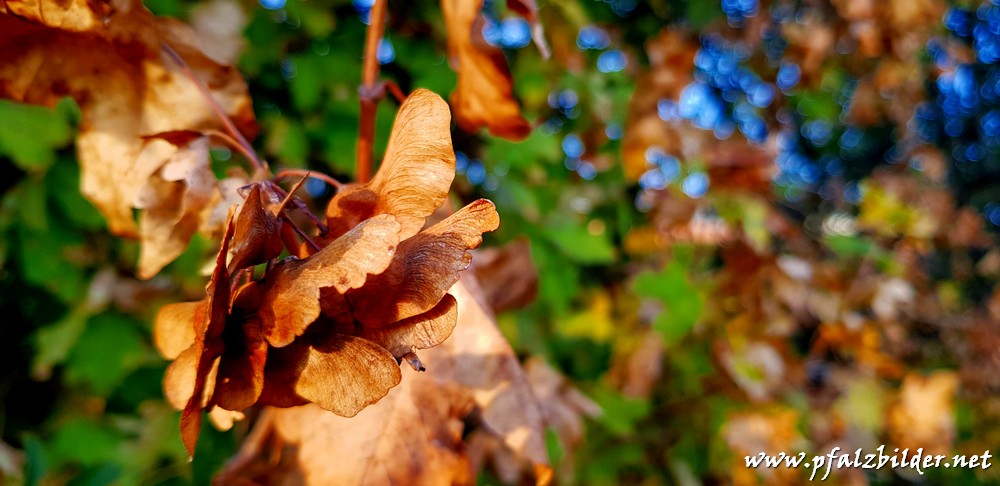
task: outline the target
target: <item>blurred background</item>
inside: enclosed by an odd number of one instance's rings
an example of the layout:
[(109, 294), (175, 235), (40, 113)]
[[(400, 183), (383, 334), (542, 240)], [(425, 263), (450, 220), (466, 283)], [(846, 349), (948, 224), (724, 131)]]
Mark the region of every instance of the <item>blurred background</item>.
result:
[[(747, 470), (742, 456), (763, 451), (824, 453), (831, 448), (920, 447), (939, 454), (981, 454), (1000, 445), (1000, 134), (1000, 2), (968, 0), (540, 0), (539, 15), (551, 53), (547, 60), (532, 42), (532, 25), (499, 2), (485, 1), (482, 39), (502, 50), (530, 132), (521, 142), (455, 128), (456, 199), (491, 198), (503, 222), (475, 257), (473, 267), (498, 315), (498, 325), (529, 369), (557, 370), (564, 377), (547, 405), (569, 418), (546, 437), (558, 484), (798, 483), (800, 472)], [(199, 297), (217, 245), (198, 236), (182, 256), (151, 281), (134, 278), (138, 244), (110, 236), (102, 216), (81, 196), (73, 141), (81, 115), (71, 99), (51, 109), (0, 101), (0, 427), (0, 471), (10, 484), (204, 484), (236, 450), (248, 428), (203, 431), (197, 459), (189, 464), (177, 430), (178, 414), (162, 399), (161, 380), (167, 364), (151, 345), (151, 321), (160, 304)], [(233, 61), (248, 81), (261, 133), (253, 145), (276, 168), (309, 168), (352, 181), (363, 43), (372, 0), (147, 0), (150, 11), (190, 22), (212, 55)], [(407, 91), (426, 87), (448, 98), (458, 79), (448, 63), (447, 32), (438, 2), (392, 2), (378, 56), (383, 76)], [(998, 468), (914, 471), (840, 471), (832, 480), (838, 484), (1000, 482)], [(397, 105), (391, 98), (379, 105), (375, 160), (383, 153)], [(487, 463), (477, 477), (482, 484), (518, 482), (501, 462)], [(214, 148), (213, 168), (222, 176), (238, 154)], [(327, 186), (310, 180), (305, 189), (318, 200), (330, 197)]]

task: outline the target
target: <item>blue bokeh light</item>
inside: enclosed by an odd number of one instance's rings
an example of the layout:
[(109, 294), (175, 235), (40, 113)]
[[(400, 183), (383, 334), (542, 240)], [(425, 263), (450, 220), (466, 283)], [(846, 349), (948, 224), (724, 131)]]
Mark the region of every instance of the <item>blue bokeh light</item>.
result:
[(578, 34), (576, 43), (579, 49), (586, 50), (590, 49), (597, 50), (603, 50), (610, 46), (610, 37), (605, 29), (591, 25), (581, 28)]
[(393, 62), (395, 58), (395, 50), (393, 44), (388, 39), (384, 38), (379, 41), (377, 48), (376, 57), (379, 63), (383, 65)]
[(270, 10), (278, 10), (284, 8), (286, 4), (286, 0), (259, 0), (260, 5), (264, 8)]
[(623, 52), (619, 50), (610, 50), (601, 54), (598, 58), (597, 63), (597, 67), (600, 72), (605, 73), (619, 72), (625, 68), (627, 64), (627, 58)]
[(577, 134), (569, 134), (562, 140), (562, 150), (567, 157), (578, 158), (582, 156), (585, 151), (585, 146)]
[(688, 175), (682, 183), (681, 187), (683, 192), (691, 198), (699, 198), (705, 195), (709, 188), (710, 182), (707, 174), (700, 172), (696, 172)]

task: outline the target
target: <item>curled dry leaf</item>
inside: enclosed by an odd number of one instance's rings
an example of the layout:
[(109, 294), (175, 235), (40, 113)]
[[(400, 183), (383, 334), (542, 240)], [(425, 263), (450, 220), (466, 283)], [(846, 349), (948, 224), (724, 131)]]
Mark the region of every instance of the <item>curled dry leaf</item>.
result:
[(364, 285), (369, 274), (379, 274), (386, 269), (396, 251), (400, 226), (391, 215), (381, 215), (366, 221), (307, 259), (286, 259), (279, 263), (261, 284), (263, 294), (259, 312), (265, 335), (271, 345), (281, 347), (287, 345), (320, 315), (320, 288), (333, 288), (341, 294)]
[(483, 5), (483, 0), (442, 0), (441, 4), (448, 35), (448, 48), (452, 66), (458, 75), (457, 85), (451, 96), (451, 103), (455, 110), (456, 121), (463, 130), (473, 133), (486, 126), (493, 135), (515, 140), (524, 139), (531, 131), (531, 125), (522, 117), (519, 106), (513, 95), (513, 84), (504, 54), (498, 47), (489, 45), (482, 36), (483, 18), (481, 13)]
[[(401, 379), (399, 364), (404, 359), (421, 372), (425, 367), (414, 352), (441, 344), (454, 330), (458, 303), (446, 292), (470, 262), (469, 251), (481, 245), (483, 232), (495, 230), (500, 222), (494, 206), (489, 200), (478, 200), (421, 232), (424, 221), (444, 200), (454, 173), (447, 105), (431, 92), (418, 91), (402, 106), (384, 163), (370, 185), (352, 187), (332, 200), (328, 214), (332, 231), (315, 239), (323, 245), (311, 254), (276, 261), (284, 246), (296, 254), (300, 243), (287, 230), (292, 225), (283, 211), (292, 196), (278, 203), (277, 188), (270, 182), (254, 183), (230, 219), (206, 298), (196, 303), (173, 304), (162, 309), (156, 324), (156, 344), (163, 354), (174, 359), (163, 382), (170, 402), (183, 410), (181, 425), (184, 443), (193, 454), (202, 410), (240, 411), (256, 403), (284, 407), (311, 403), (342, 416), (351, 417), (386, 395)], [(267, 262), (264, 275), (256, 280), (250, 267)], [(233, 417), (217, 411), (222, 420)]]
[(347, 293), (347, 300), (351, 302), (355, 318), (366, 326), (379, 327), (426, 312), (436, 305), (451, 285), (458, 281), (458, 272), (466, 269), (472, 259), (467, 250), (477, 248), (482, 241), (482, 233), (495, 230), (499, 225), (499, 218), (492, 202), (480, 198), (437, 224), (402, 242), (399, 247), (398, 255), (384, 272), (374, 277), (363, 287)]
[(150, 175), (136, 197), (133, 206), (142, 210), (139, 228), (141, 247), (138, 268), (138, 276), (143, 279), (151, 278), (186, 249), (188, 243), (201, 224), (202, 214), (212, 200), (216, 179), (209, 165), (209, 146), (207, 137), (199, 136), (193, 140), (179, 142), (184, 145), (178, 145), (159, 139), (149, 140), (140, 155), (138, 166), (144, 165), (142, 161), (149, 160), (154, 164), (161, 163), (165, 154), (172, 152), (160, 168)]
[[(266, 409), (242, 449), (215, 480), (219, 485), (246, 481), (258, 484), (425, 484), (469, 484), (473, 479), (463, 443), (473, 433), (501, 442), (506, 451), (533, 464), (537, 483), (546, 484), (551, 478), (544, 441), (545, 415), (520, 364), (479, 297), (474, 279), (464, 276), (443, 300), (450, 309), (456, 302), (461, 322), (444, 342), (422, 353), (431, 366), (426, 373), (404, 372), (401, 385), (389, 391), (388, 396), (349, 419), (325, 413), (315, 406)], [(571, 407), (588, 409), (589, 401), (569, 397), (564, 403)], [(477, 430), (466, 429), (476, 416)], [(381, 328), (378, 333), (390, 332), (390, 328)]]
[(230, 272), (263, 263), (280, 256), (283, 246), (280, 239), (281, 223), (279, 216), (273, 210), (280, 202), (274, 190), (264, 183), (253, 183), (244, 203), (239, 206), (235, 216), (235, 228), (233, 250), (233, 255), (229, 265)]
[[(193, 338), (188, 348), (181, 352), (169, 367), (164, 378), (164, 390), (169, 402), (176, 408), (183, 409), (181, 419), (181, 436), (189, 454), (193, 455), (199, 432), (201, 420), (200, 411), (210, 403), (220, 362), (220, 357), (224, 349), (223, 337), (230, 299), (230, 276), (226, 266), (226, 260), (229, 250), (229, 241), (233, 233), (231, 218), (216, 260), (216, 266), (206, 290), (207, 296), (199, 302), (170, 304), (161, 309), (154, 325), (154, 340), (162, 352), (175, 350), (185, 343), (188, 335)], [(193, 332), (187, 331), (186, 326), (190, 326)]]
[[(103, 213), (113, 234), (143, 238), (144, 246), (140, 273), (148, 277), (179, 252), (187, 243), (211, 199), (206, 196), (215, 182), (204, 179), (201, 158), (207, 159), (204, 140), (172, 147), (149, 137), (177, 131), (219, 129), (220, 124), (193, 81), (160, 52), (162, 44), (170, 45), (189, 65), (244, 134), (253, 135), (256, 128), (245, 83), (234, 68), (216, 63), (203, 53), (190, 28), (178, 22), (154, 17), (138, 0), (116, 0), (109, 2), (8, 1), (0, 6), (0, 97), (17, 101), (51, 106), (63, 98), (72, 97), (81, 108), (80, 134), (77, 141), (82, 193)], [(138, 228), (133, 218), (134, 203), (139, 195), (151, 205)], [(162, 233), (162, 228), (175, 218), (177, 227)], [(178, 214), (167, 208), (182, 206)]]
[(428, 374), (405, 372), (402, 382), (383, 399), (352, 418), (339, 417), (313, 405), (286, 409), (265, 409), (253, 432), (243, 444), (238, 454), (215, 479), (215, 484), (295, 484), (318, 485), (341, 484), (372, 485), (390, 484), (443, 485), (474, 484), (474, 476), (462, 447), (462, 420), (470, 404), (457, 401)]

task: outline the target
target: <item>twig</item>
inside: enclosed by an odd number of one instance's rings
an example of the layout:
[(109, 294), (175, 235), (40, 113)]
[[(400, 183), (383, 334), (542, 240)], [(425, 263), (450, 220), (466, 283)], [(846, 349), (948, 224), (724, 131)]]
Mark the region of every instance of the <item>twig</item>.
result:
[(242, 149), (241, 152), (248, 157), (258, 171), (265, 171), (265, 166), (256, 153), (250, 144), (218, 103), (208, 88), (197, 76), (190, 67), (176, 51), (172, 47), (165, 43), (161, 43), (161, 50), (170, 57), (195, 84), (203, 95), (213, 111), (225, 127), (227, 131)]
[[(294, 208), (302, 211), (312, 223), (316, 225), (321, 236), (325, 236), (329, 228), (318, 218), (317, 218), (301, 200), (292, 197), (293, 193), (299, 188), (306, 179), (304, 178), (288, 192), (284, 191), (280, 186), (272, 182), (271, 186), (278, 194), (285, 198), (280, 207), (282, 211), (287, 203), (293, 204)], [(275, 215), (280, 214), (280, 211)]]
[(309, 177), (321, 180), (332, 186), (339, 191), (343, 188), (343, 184), (330, 176), (322, 173), (309, 171), (302, 169), (283, 169), (274, 176), (274, 180), (279, 180), (287, 177), (302, 176)]
[(356, 177), (358, 182), (364, 183), (370, 179), (372, 170), (373, 146), (379, 87), (377, 83), (379, 72), (379, 63), (377, 57), (377, 51), (379, 43), (383, 37), (388, 0), (375, 0), (370, 12), (369, 25), (367, 29), (363, 63), (362, 84), (359, 89), (360, 109), (359, 136), (356, 148)]
[(282, 214), (281, 216), (285, 223), (287, 223), (295, 232), (304, 241), (316, 251), (319, 251), (321, 248), (300, 228), (294, 222), (287, 214)]
[(398, 84), (391, 80), (385, 80), (381, 82), (385, 88), (390, 92), (397, 101), (401, 104), (405, 101), (406, 95), (402, 91)]
[(289, 190), (284, 198), (275, 212), (275, 214), (279, 214), (283, 212), (289, 203), (294, 197), (294, 193), (305, 183), (308, 178), (308, 174), (306, 174)]
[(247, 148), (242, 145), (236, 140), (224, 132), (212, 129), (202, 130), (207, 135), (220, 139), (230, 147), (236, 150), (245, 156), (247, 159), (252, 161), (257, 159), (257, 155), (253, 152), (247, 150)]

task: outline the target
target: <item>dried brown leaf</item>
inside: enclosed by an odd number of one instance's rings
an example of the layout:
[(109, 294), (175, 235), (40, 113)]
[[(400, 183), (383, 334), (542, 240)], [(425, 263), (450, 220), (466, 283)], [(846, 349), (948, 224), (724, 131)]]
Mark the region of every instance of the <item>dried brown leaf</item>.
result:
[(244, 410), (254, 404), (261, 395), (264, 384), (264, 372), (268, 349), (267, 343), (263, 336), (260, 319), (253, 317), (245, 319), (240, 326), (233, 322), (228, 322), (223, 337), (225, 348), (221, 358), (213, 396), (214, 403), (221, 408), (232, 411)]
[[(6, 1), (0, 7), (0, 98), (51, 106), (66, 96), (74, 98), (82, 111), (77, 147), (81, 166), (81, 191), (107, 218), (112, 233), (136, 237), (140, 233), (133, 218), (133, 203), (149, 179), (175, 155), (175, 150), (150, 150), (145, 136), (185, 130), (219, 129), (220, 124), (194, 83), (172, 61), (161, 55), (161, 44), (169, 44), (182, 56), (244, 133), (252, 136), (256, 130), (245, 83), (234, 68), (218, 64), (205, 56), (189, 28), (173, 20), (156, 18), (136, 0), (120, 0), (106, 2)], [(169, 254), (185, 235), (190, 236), (190, 218), (201, 209), (192, 205), (205, 204), (201, 190), (191, 193), (198, 198), (173, 197), (188, 204), (183, 210), (182, 227), (169, 237)], [(156, 249), (147, 250), (142, 273), (147, 276), (168, 257), (154, 255)], [(164, 222), (158, 215), (147, 222), (155, 226)], [(185, 176), (172, 181), (188, 180)]]
[(462, 419), (467, 409), (455, 405), (447, 390), (440, 388), (428, 374), (404, 371), (403, 383), (389, 391), (386, 397), (351, 418), (331, 414), (316, 406), (307, 406), (288, 409), (266, 409), (251, 436), (243, 445), (239, 453), (215, 479), (215, 484), (287, 484), (323, 485), (338, 484), (375, 485), (389, 484), (444, 485), (471, 484), (475, 481), (462, 448)]
[(284, 348), (275, 348), (270, 350), (266, 367), (264, 389), (260, 402), (264, 404), (277, 404), (294, 403), (300, 398), (344, 417), (352, 417), (367, 406), (376, 402), (400, 381), (400, 368), (391, 354), (383, 348), (365, 339), (347, 335), (319, 331), (314, 328)]
[[(426, 374), (404, 371), (401, 384), (389, 391), (387, 396), (350, 419), (322, 412), (316, 407), (268, 408), (237, 456), (216, 480), (219, 485), (245, 481), (263, 484), (466, 484), (473, 479), (461, 445), (464, 429), (463, 419), (477, 408), (481, 430), (498, 439), (507, 450), (533, 463), (537, 481), (542, 485), (551, 479), (544, 441), (544, 414), (514, 353), (496, 326), (490, 313), (466, 285), (475, 285), (474, 280), (463, 281), (452, 287), (461, 321), (445, 342), (422, 353), (430, 366)], [(392, 327), (377, 332), (392, 332)], [(311, 327), (305, 335), (315, 332)]]
[(280, 256), (283, 246), (280, 236), (281, 222), (277, 215), (268, 208), (281, 202), (276, 193), (263, 183), (254, 183), (242, 204), (238, 207), (235, 217), (235, 228), (233, 248), (233, 255), (229, 265), (230, 272), (256, 265)]
[(392, 214), (401, 225), (400, 239), (406, 239), (420, 231), (426, 218), (442, 205), (446, 198), (455, 173), (455, 161), (450, 132), (450, 113), (447, 105), (437, 94), (419, 88), (411, 94), (402, 105), (395, 121), (382, 165), (371, 181), (364, 185), (353, 185), (342, 190), (328, 203), (327, 214), (330, 237), (338, 237), (368, 218), (381, 214)]
[[(183, 252), (191, 238), (200, 227), (203, 211), (212, 200), (217, 182), (209, 164), (209, 146), (207, 137), (200, 137), (180, 147), (159, 139), (149, 140), (146, 145), (166, 145), (165, 149), (174, 152), (163, 166), (148, 178), (133, 202), (134, 207), (145, 210), (141, 215), (139, 230), (141, 245), (138, 269), (138, 277), (148, 280)], [(142, 154), (151, 153), (146, 147)]]
[(458, 76), (457, 86), (452, 93), (450, 101), (455, 110), (456, 121), (463, 130), (473, 133), (486, 126), (493, 135), (515, 140), (525, 139), (533, 127), (521, 115), (519, 106), (513, 95), (513, 86), (510, 72), (502, 51), (497, 47), (489, 45), (482, 36), (483, 19), (481, 13), (483, 5), (482, 0), (442, 0), (442, 9), (448, 33), (448, 47), (452, 65)]
[(385, 271), (370, 278), (364, 286), (347, 293), (347, 299), (351, 304), (354, 317), (364, 325), (375, 327), (384, 326), (426, 312), (436, 305), (451, 285), (458, 281), (459, 272), (467, 268), (471, 259), (468, 250), (476, 248), (482, 243), (482, 233), (495, 230), (499, 225), (499, 217), (492, 202), (485, 199), (480, 199), (468, 205), (439, 223), (400, 243), (396, 256)]
[(397, 360), (417, 349), (428, 349), (445, 341), (452, 332), (457, 321), (457, 302), (453, 296), (446, 294), (434, 308), (420, 315), (405, 319), (390, 326), (379, 328), (364, 327), (358, 335), (377, 344), (390, 352)]
[(153, 336), (155, 345), (160, 353), (167, 359), (176, 359), (185, 350), (191, 347), (195, 341), (195, 331), (191, 323), (205, 319), (197, 314), (207, 312), (203, 302), (186, 302), (170, 304), (161, 308), (155, 320)]
[(382, 273), (390, 263), (398, 245), (400, 226), (391, 215), (380, 215), (365, 221), (318, 252), (305, 259), (289, 258), (278, 263), (260, 283), (262, 299), (259, 314), (267, 341), (275, 347), (287, 346), (320, 316), (320, 288), (332, 288), (341, 293), (363, 286), (369, 274)]
[(538, 275), (531, 258), (530, 244), (527, 239), (519, 239), (501, 247), (481, 249), (475, 253), (471, 267), (481, 285), (491, 309), (498, 313), (508, 310), (521, 308), (534, 301), (538, 290)]
[[(165, 377), (164, 382), (165, 393), (169, 398), (172, 394), (177, 398), (190, 397), (183, 407), (180, 426), (182, 440), (189, 454), (193, 456), (200, 429), (201, 411), (207, 405), (215, 386), (215, 376), (224, 347), (222, 339), (230, 304), (230, 276), (226, 268), (226, 261), (234, 229), (231, 218), (216, 258), (216, 266), (206, 290), (207, 296), (198, 304), (203, 307), (192, 312), (194, 319), (191, 323), (194, 333), (194, 343), (178, 357), (178, 361), (187, 354), (195, 356), (185, 358), (185, 364), (173, 373), (176, 377)], [(186, 364), (193, 359), (197, 360), (194, 366), (193, 386), (189, 390), (190, 380), (190, 364)], [(180, 404), (170, 400), (175, 407)], [(170, 367), (176, 366), (177, 360)]]

